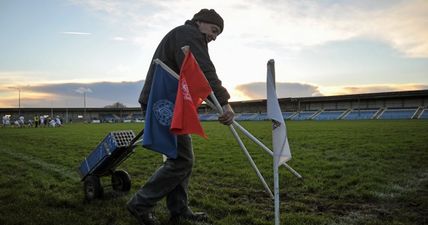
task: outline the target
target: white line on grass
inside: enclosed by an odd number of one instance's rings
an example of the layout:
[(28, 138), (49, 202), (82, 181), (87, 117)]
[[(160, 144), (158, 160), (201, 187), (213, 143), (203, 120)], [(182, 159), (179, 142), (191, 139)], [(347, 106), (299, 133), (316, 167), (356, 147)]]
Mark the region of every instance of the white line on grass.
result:
[(75, 172), (66, 167), (46, 162), (33, 156), (18, 152), (9, 150), (7, 149), (0, 149), (0, 153), (5, 153), (10, 156), (17, 159), (25, 161), (38, 166), (45, 170), (50, 171), (57, 173), (61, 177), (70, 179), (74, 181), (80, 181), (80, 180), (77, 175), (77, 172)]

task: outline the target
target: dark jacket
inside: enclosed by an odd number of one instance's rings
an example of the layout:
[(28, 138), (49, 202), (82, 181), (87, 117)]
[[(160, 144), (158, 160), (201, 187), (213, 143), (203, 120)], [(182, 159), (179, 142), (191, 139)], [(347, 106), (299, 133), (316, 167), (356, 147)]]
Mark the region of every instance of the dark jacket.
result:
[[(190, 46), (190, 50), (196, 59), (201, 69), (204, 73), (209, 83), (221, 105), (226, 105), (230, 96), (226, 89), (222, 85), (222, 83), (217, 76), (215, 68), (210, 58), (208, 51), (208, 47), (205, 35), (199, 31), (197, 24), (189, 20), (183, 25), (175, 28), (168, 33), (162, 40), (158, 46), (154, 54), (153, 59), (158, 58), (178, 74), (180, 70), (184, 57), (184, 54), (180, 48), (187, 45)], [(152, 61), (145, 80), (144, 86), (139, 97), (139, 101), (144, 111), (147, 105), (152, 82), (155, 67)]]

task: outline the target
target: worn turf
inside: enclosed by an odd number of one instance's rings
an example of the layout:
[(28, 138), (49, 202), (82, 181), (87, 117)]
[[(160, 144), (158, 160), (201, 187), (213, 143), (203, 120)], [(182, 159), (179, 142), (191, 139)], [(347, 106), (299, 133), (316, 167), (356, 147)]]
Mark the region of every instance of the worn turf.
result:
[[(293, 158), (288, 164), (304, 176), (303, 180), (296, 178), (284, 167), (280, 169), (281, 217), (282, 224), (401, 224), (405, 225), (428, 224), (428, 120), (406, 120), (398, 121), (286, 121)], [(124, 208), (126, 202), (131, 196), (162, 163), (161, 155), (139, 147), (135, 153), (119, 167), (130, 173), (133, 182), (131, 192), (127, 194), (114, 193), (109, 187), (110, 177), (102, 178), (105, 189), (104, 198), (90, 203), (84, 201), (82, 186), (77, 171), (81, 161), (110, 131), (131, 129), (138, 133), (143, 124), (72, 124), (59, 128), (0, 128), (0, 225), (23, 224), (80, 224), (84, 225), (105, 224), (129, 225), (136, 223)], [(193, 136), (196, 159), (190, 187), (190, 204), (194, 209), (209, 212), (210, 224), (223, 225), (261, 225), (274, 224), (273, 204), (241, 150), (227, 128), (216, 122), (207, 122), (203, 124), (209, 138), (206, 140), (197, 136)], [(255, 144), (242, 136), (245, 144), (269, 185), (273, 187), (272, 158)], [(271, 122), (244, 122), (240, 123), (269, 147), (271, 145)], [(167, 224), (169, 216), (163, 200), (156, 208), (156, 213), (162, 223)]]

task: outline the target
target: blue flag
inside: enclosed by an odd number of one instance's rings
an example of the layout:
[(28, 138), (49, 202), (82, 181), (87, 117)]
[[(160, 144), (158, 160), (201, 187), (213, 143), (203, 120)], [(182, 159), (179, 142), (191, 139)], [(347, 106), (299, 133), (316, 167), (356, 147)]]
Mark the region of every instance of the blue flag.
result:
[(170, 132), (170, 127), (173, 115), (173, 110), (177, 92), (178, 82), (173, 76), (158, 64), (155, 64), (155, 70), (148, 102), (145, 120), (145, 127), (143, 137), (143, 147), (147, 148), (160, 153), (164, 154), (170, 158), (177, 158), (177, 139), (176, 135)]

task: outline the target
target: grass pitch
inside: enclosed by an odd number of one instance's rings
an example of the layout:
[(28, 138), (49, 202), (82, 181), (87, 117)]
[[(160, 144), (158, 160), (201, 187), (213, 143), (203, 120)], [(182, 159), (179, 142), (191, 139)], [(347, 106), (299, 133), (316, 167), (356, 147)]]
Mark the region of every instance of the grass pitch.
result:
[[(303, 180), (296, 178), (284, 167), (280, 169), (281, 217), (282, 224), (294, 225), (301, 224), (428, 224), (428, 121), (286, 121), (293, 158), (288, 164), (304, 176)], [(129, 172), (132, 178), (132, 188), (130, 193), (120, 195), (105, 187), (105, 195), (103, 199), (88, 203), (83, 200), (83, 192), (77, 169), (81, 162), (110, 131), (131, 129), (137, 132), (142, 129), (142, 124), (72, 124), (59, 128), (0, 128), (0, 225), (23, 224), (71, 224), (92, 225), (96, 224), (123, 225), (137, 224), (124, 207), (129, 198), (162, 163), (161, 155), (139, 147), (135, 153), (119, 167)], [(193, 137), (196, 160), (190, 186), (190, 204), (194, 209), (207, 211), (212, 225), (261, 225), (274, 224), (273, 204), (227, 127), (215, 122), (207, 122), (203, 124), (209, 139), (205, 140), (197, 136)], [(273, 187), (272, 158), (259, 147), (241, 135), (249, 151), (269, 185)], [(244, 122), (240, 123), (268, 146), (271, 146), (271, 122)], [(163, 200), (156, 208), (157, 215), (163, 224), (167, 224), (169, 215)], [(101, 180), (106, 187), (111, 182), (107, 176)]]

